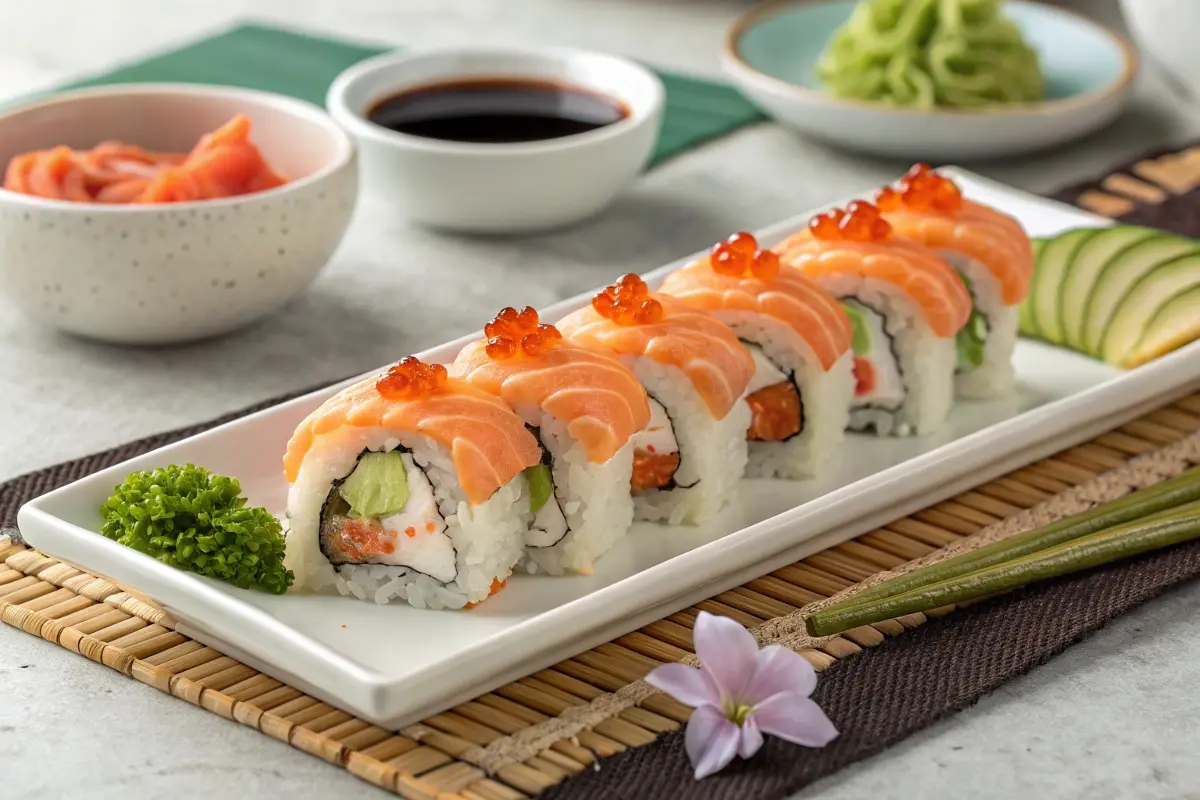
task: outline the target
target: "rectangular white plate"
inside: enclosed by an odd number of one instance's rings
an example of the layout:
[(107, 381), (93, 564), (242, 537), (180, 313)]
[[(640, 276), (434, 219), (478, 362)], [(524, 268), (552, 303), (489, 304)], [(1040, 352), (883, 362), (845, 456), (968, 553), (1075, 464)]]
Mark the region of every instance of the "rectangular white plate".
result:
[[(559, 578), (516, 576), (499, 595), (470, 612), (427, 612), (399, 605), (379, 606), (336, 596), (271, 596), (242, 590), (180, 572), (99, 536), (98, 507), (128, 472), (188, 461), (240, 479), (251, 501), (282, 514), (287, 496), (279, 460), (294, 426), (341, 385), (319, 391), (115, 466), (30, 502), (20, 511), (19, 526), (30, 544), (51, 555), (145, 592), (181, 621), (180, 631), (367, 720), (392, 728), (416, 721), (828, 546), (864, 532), (1121, 423), (1200, 387), (1200, 342), (1127, 374), (1068, 351), (1022, 340), (1015, 356), (1020, 390), (1005, 400), (958, 404), (940, 433), (903, 440), (848, 435), (840, 465), (812, 482), (746, 481), (729, 509), (715, 523), (699, 528), (640, 524), (600, 562), (594, 575)], [(1104, 225), (1106, 220), (954, 170), (967, 195), (1016, 215), (1033, 235), (1049, 235), (1070, 227)], [(761, 231), (760, 239), (771, 244), (805, 224), (811, 212)], [(449, 362), (472, 335), (419, 355), (429, 361)], [(591, 299), (587, 293), (543, 311), (543, 318), (554, 320)], [(648, 274), (659, 278), (682, 261)]]

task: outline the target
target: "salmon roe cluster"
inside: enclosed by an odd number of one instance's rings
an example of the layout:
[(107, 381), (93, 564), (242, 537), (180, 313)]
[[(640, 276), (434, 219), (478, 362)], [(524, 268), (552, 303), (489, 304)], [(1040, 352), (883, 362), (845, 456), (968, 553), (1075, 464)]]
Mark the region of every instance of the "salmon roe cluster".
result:
[(662, 304), (650, 296), (647, 284), (636, 274), (626, 274), (594, 296), (592, 303), (594, 309), (602, 316), (620, 325), (652, 324), (661, 321), (663, 314)]
[(772, 281), (778, 275), (780, 268), (780, 260), (777, 254), (772, 251), (759, 249), (756, 238), (748, 232), (737, 232), (725, 241), (713, 246), (710, 251), (710, 263), (713, 270), (719, 274), (732, 277), (753, 277), (768, 282)]
[(425, 364), (413, 355), (404, 358), (390, 368), (386, 374), (377, 381), (376, 388), (384, 398), (410, 400), (434, 394), (443, 388), (447, 379), (447, 370), (442, 364)]
[(836, 209), (814, 217), (809, 224), (810, 231), (816, 239), (829, 241), (876, 242), (886, 239), (891, 231), (891, 225), (883, 219), (879, 208), (865, 201), (853, 201), (844, 209)]
[(896, 187), (886, 187), (879, 192), (876, 200), (878, 207), (886, 211), (895, 211), (903, 208), (915, 211), (931, 211), (949, 214), (956, 214), (962, 206), (963, 199), (960, 191), (953, 181), (940, 175), (926, 164), (915, 164), (898, 183)]
[(506, 359), (521, 355), (535, 356), (562, 340), (561, 333), (552, 325), (539, 323), (538, 312), (531, 307), (526, 307), (519, 311), (511, 307), (505, 307), (484, 328), (488, 340), (485, 351), (492, 359)]

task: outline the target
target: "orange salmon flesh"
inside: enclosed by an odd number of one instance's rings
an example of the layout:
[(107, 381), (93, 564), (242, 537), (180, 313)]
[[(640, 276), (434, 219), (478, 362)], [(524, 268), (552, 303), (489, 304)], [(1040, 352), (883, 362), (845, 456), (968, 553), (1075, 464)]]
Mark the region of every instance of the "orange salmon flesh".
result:
[(752, 420), (747, 435), (751, 441), (783, 441), (801, 432), (801, 404), (798, 391), (791, 381), (782, 381), (754, 392), (745, 398), (752, 414)]

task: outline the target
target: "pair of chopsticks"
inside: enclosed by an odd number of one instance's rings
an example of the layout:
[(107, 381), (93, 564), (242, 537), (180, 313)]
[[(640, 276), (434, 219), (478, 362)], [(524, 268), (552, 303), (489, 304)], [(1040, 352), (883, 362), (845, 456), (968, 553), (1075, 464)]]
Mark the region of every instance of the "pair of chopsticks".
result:
[(864, 625), (1009, 591), (1029, 584), (1082, 571), (1200, 537), (1200, 467), (1088, 511), (888, 580), (811, 614), (806, 621), (807, 631), (814, 636), (831, 635)]

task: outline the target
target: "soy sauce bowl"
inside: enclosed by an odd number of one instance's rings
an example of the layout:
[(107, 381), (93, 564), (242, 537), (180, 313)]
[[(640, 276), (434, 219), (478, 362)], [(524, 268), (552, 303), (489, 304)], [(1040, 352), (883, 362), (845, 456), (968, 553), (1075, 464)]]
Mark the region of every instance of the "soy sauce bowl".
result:
[[(659, 130), (666, 91), (657, 77), (643, 66), (612, 55), (557, 48), (455, 47), (377, 56), (352, 66), (333, 81), (325, 104), (334, 119), (357, 140), (365, 202), (387, 201), (409, 218), (428, 226), (449, 231), (492, 234), (532, 233), (572, 225), (601, 211), (636, 177), (651, 156)], [(453, 141), (401, 133), (369, 120), (370, 111), (382, 101), (406, 91), (439, 84), (481, 80), (547, 82), (577, 88), (613, 99), (628, 111), (622, 119), (594, 130), (544, 140), (495, 143)]]

